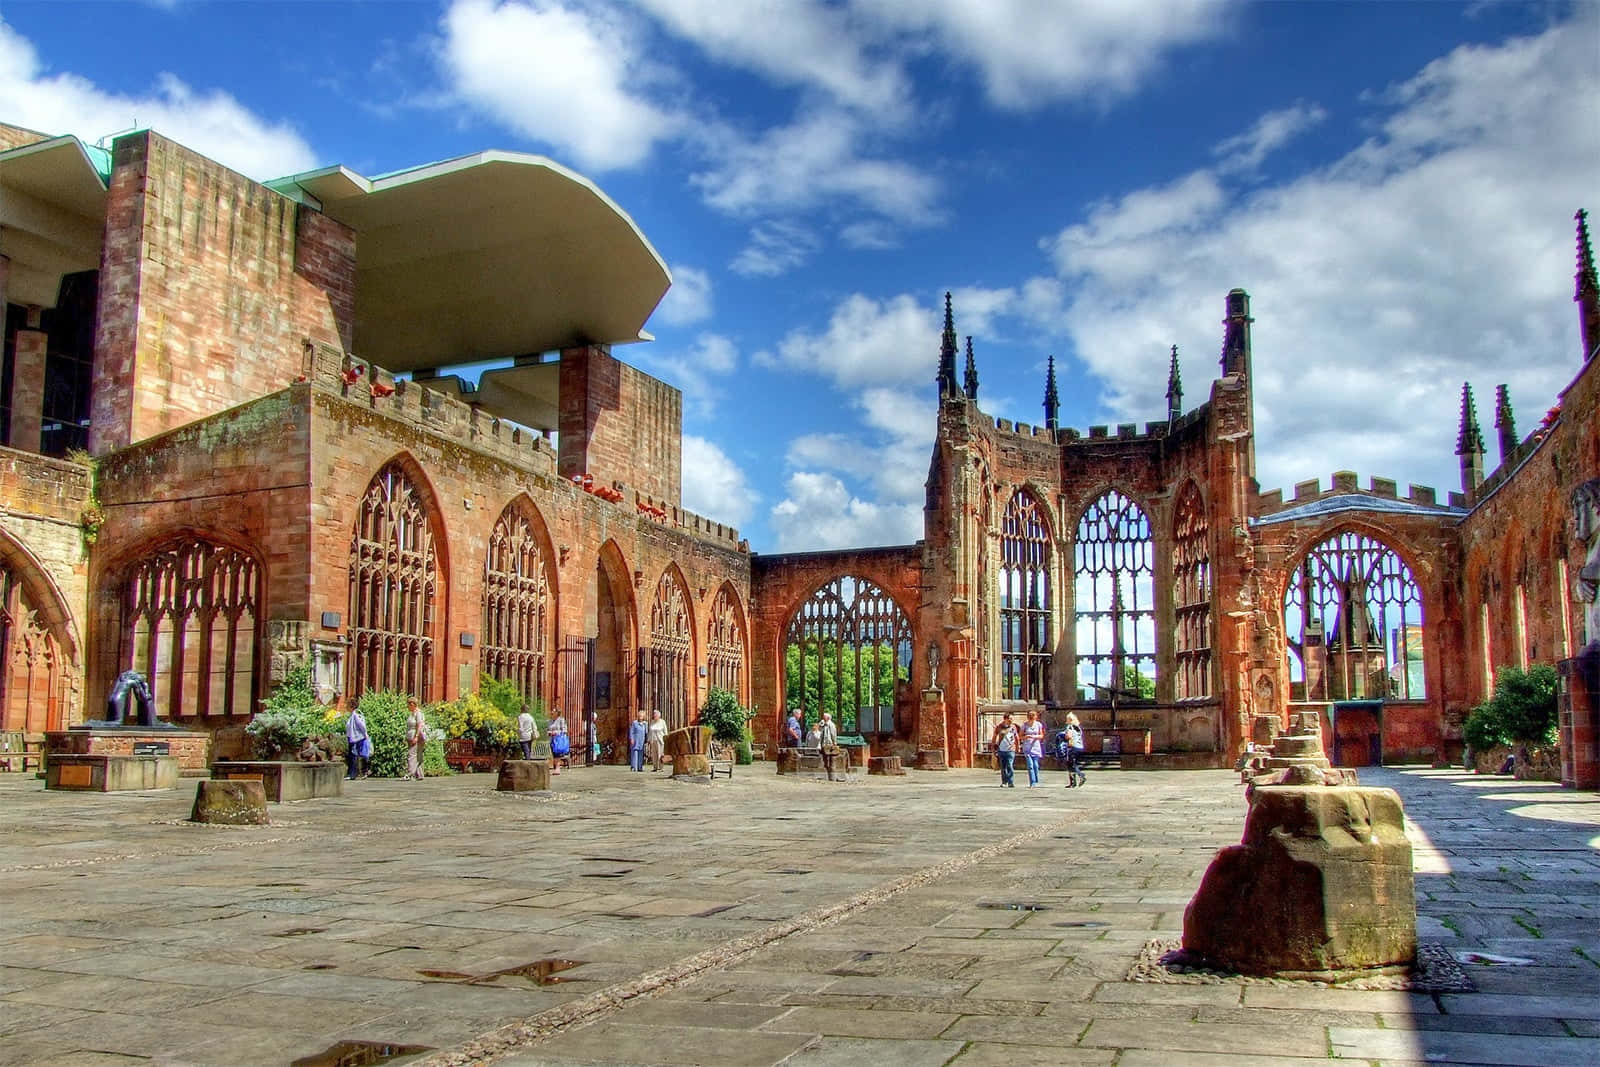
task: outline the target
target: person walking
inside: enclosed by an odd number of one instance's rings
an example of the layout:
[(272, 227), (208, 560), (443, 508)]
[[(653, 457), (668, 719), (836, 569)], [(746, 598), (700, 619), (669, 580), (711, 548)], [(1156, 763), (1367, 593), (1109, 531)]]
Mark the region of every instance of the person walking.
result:
[(648, 725), (644, 712), (641, 708), (629, 727), (628, 744), (630, 771), (642, 772), (645, 758), (645, 749), (648, 738)]
[(523, 760), (531, 760), (533, 743), (539, 736), (535, 720), (528, 705), (524, 702), (517, 720), (518, 736)]
[(659, 710), (651, 710), (647, 731), (646, 750), (652, 762), (654, 772), (659, 772), (664, 754), (664, 745), (667, 732), (667, 724), (661, 717)]
[(1069, 751), (1069, 779), (1068, 788), (1086, 784), (1086, 778), (1083, 772), (1084, 760), (1084, 734), (1078, 718), (1075, 713), (1068, 713), (1066, 731)]
[(835, 765), (839, 750), (837, 729), (831, 717), (831, 713), (824, 711), (818, 726), (819, 746), (822, 762), (829, 781), (835, 780)]
[(1001, 723), (995, 728), (992, 737), (992, 743), (1000, 768), (1003, 787), (1014, 788), (1014, 761), (1019, 741), (1019, 732), (1010, 712), (1003, 714)]
[(1022, 750), (1026, 764), (1030, 788), (1035, 787), (1039, 784), (1039, 774), (1046, 729), (1037, 710), (1028, 710), (1026, 721), (1021, 728)]
[(406, 727), (406, 735), (408, 746), (408, 765), (407, 778), (419, 780), (424, 779), (424, 749), (427, 739), (428, 728), (425, 716), (415, 697), (408, 697), (407, 704), (409, 710)]
[(365, 761), (371, 751), (371, 743), (365, 718), (357, 706), (351, 713), (347, 722), (347, 781), (365, 777)]
[(548, 722), (547, 727), (550, 739), (551, 755), (551, 774), (560, 774), (563, 762), (570, 766), (570, 738), (565, 717), (558, 711)]

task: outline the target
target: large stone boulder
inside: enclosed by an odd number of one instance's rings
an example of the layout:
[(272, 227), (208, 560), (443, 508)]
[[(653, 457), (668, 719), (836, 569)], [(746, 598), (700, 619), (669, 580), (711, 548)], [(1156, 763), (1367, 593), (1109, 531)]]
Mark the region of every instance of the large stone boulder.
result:
[(269, 823), (266, 794), (262, 780), (199, 780), (190, 820), (199, 823), (230, 825), (265, 825)]
[(1411, 964), (1416, 952), (1416, 919), (1411, 847), (1405, 836), (1403, 807), (1393, 790), (1361, 787), (1268, 786), (1255, 789), (1242, 843), (1220, 851), (1185, 913), (1183, 946), (1187, 952), (1217, 966), (1244, 974), (1337, 973)]
[(549, 761), (545, 759), (505, 760), (500, 767), (497, 784), (497, 791), (541, 791), (550, 789), (550, 776)]

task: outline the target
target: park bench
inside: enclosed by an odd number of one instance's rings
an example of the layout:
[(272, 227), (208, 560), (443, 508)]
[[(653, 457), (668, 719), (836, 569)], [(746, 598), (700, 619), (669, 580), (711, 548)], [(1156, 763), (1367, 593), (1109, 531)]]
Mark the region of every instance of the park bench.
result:
[(23, 731), (15, 730), (0, 733), (0, 764), (7, 770), (28, 770), (30, 762), (34, 768), (43, 768), (44, 740), (42, 735), (28, 735)]
[(736, 758), (736, 750), (734, 746), (722, 741), (713, 740), (708, 744), (707, 759), (710, 776), (713, 780), (720, 773), (731, 779)]

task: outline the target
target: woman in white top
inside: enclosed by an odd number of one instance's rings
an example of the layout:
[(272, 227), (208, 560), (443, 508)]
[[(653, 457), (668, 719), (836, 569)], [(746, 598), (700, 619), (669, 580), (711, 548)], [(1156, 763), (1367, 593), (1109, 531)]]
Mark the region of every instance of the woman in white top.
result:
[(567, 724), (563, 715), (558, 712), (548, 721), (548, 731), (551, 749), (551, 774), (559, 774), (564, 762), (570, 767), (570, 741)]
[(650, 720), (647, 731), (646, 752), (652, 762), (654, 772), (660, 770), (664, 752), (664, 743), (667, 732), (667, 724), (661, 717), (659, 710), (651, 710), (650, 715)]

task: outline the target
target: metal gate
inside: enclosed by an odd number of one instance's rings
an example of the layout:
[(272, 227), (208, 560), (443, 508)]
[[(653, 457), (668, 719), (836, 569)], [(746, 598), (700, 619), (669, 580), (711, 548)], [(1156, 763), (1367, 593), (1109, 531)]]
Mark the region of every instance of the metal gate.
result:
[(594, 669), (594, 639), (584, 637), (567, 637), (563, 642), (560, 653), (561, 712), (567, 719), (572, 749), (571, 758), (575, 762), (581, 759), (585, 765), (591, 763), (595, 736), (592, 676)]

